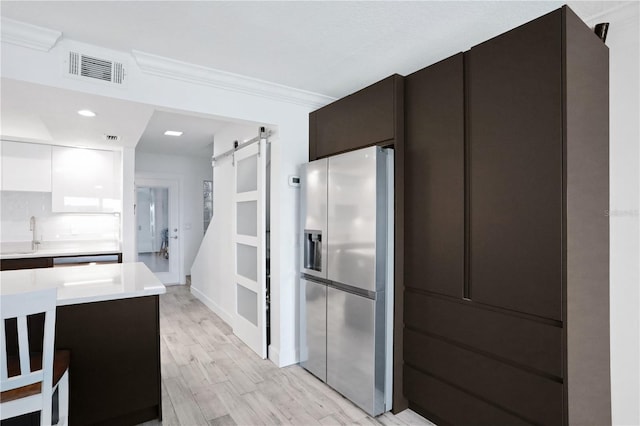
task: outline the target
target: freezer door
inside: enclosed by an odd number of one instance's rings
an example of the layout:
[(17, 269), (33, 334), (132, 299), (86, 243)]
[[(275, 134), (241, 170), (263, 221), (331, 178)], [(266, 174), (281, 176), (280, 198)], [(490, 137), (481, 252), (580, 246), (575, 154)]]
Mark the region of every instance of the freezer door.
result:
[(340, 283), (373, 292), (384, 290), (384, 270), (386, 259), (387, 210), (386, 197), (386, 168), (385, 153), (380, 147), (371, 147), (328, 158), (328, 167), (328, 279)]
[(327, 332), (326, 328), (327, 312), (327, 287), (322, 284), (316, 283), (312, 281), (301, 279), (301, 314), (300, 328), (301, 332), (300, 341), (300, 362), (303, 367), (321, 380), (326, 382), (326, 368)]
[(384, 412), (384, 301), (371, 299), (329, 287), (327, 303), (327, 383), (368, 413), (375, 416)]
[(302, 241), (300, 248), (300, 268), (303, 273), (321, 278), (327, 278), (327, 159), (322, 159), (302, 165), (301, 178), (301, 228), (300, 237)]

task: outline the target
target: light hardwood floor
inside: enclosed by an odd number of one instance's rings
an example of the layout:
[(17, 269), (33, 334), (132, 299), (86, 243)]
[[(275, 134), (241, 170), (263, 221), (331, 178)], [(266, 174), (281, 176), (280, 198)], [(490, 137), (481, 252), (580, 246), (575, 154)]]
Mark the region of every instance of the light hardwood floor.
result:
[[(433, 425), (409, 409), (396, 415), (388, 413), (376, 418), (371, 417), (346, 399), (297, 365), (278, 369), (270, 360), (262, 360), (234, 335), (228, 325), (191, 295), (188, 286), (172, 286), (160, 299), (161, 345), (163, 424), (184, 426), (271, 425)], [(142, 424), (148, 426), (161, 424), (155, 421)]]

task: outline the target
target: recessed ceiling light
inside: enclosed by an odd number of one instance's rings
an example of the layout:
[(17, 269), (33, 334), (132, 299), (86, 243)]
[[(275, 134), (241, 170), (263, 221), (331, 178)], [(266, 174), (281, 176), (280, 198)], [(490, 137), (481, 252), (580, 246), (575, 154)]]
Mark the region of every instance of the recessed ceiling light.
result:
[(97, 114), (92, 111), (88, 110), (80, 110), (79, 109), (78, 114), (85, 117), (95, 117), (96, 115)]
[(176, 131), (168, 130), (164, 132), (164, 135), (173, 136), (180, 136), (184, 133), (181, 131)]

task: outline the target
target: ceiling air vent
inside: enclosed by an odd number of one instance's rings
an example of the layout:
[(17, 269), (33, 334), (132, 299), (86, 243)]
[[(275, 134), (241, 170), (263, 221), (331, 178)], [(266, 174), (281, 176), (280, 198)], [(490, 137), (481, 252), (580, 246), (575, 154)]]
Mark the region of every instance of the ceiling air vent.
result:
[(68, 73), (74, 76), (84, 78), (89, 78), (111, 83), (120, 84), (124, 83), (126, 73), (124, 65), (120, 62), (95, 57), (72, 51), (70, 51), (68, 61)]
[(104, 137), (105, 140), (111, 142), (116, 142), (120, 140), (120, 136), (114, 135), (105, 134)]

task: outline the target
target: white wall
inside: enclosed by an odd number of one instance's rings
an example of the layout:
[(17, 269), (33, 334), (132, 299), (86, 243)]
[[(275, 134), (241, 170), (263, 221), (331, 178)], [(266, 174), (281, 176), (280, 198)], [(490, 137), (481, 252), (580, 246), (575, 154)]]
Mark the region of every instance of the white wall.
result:
[(599, 22), (610, 22), (607, 44), (610, 50), (610, 287), (611, 345), (612, 420), (615, 425), (640, 425), (640, 294), (639, 290), (640, 276), (640, 228), (639, 224), (640, 166), (640, 100), (639, 72), (640, 56), (640, 19), (638, 2), (631, 2), (622, 8), (598, 17), (588, 24), (592, 26)]
[[(308, 161), (308, 113), (288, 125), (279, 127), (279, 132), (273, 139), (271, 145), (271, 170), (271, 276), (279, 278), (275, 283), (273, 277), (271, 283), (271, 319), (273, 324), (271, 336), (273, 349), (270, 347), (270, 358), (283, 367), (299, 361), (297, 327), (298, 292), (299, 214), (299, 189), (288, 185), (288, 176), (299, 175), (300, 165)], [(304, 143), (291, 144), (286, 141), (295, 140), (296, 135), (305, 134)]]
[(176, 177), (181, 182), (180, 193), (180, 216), (179, 221), (180, 230), (178, 234), (182, 244), (184, 265), (180, 279), (181, 284), (185, 284), (185, 275), (189, 274), (204, 234), (203, 223), (203, 180), (211, 180), (211, 162), (209, 157), (202, 158), (183, 156), (172, 156), (142, 152), (136, 152), (135, 159), (135, 173), (142, 172), (156, 174), (165, 174), (170, 177)]

